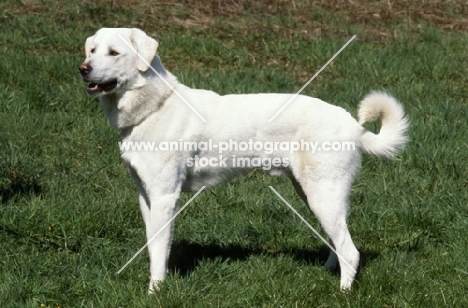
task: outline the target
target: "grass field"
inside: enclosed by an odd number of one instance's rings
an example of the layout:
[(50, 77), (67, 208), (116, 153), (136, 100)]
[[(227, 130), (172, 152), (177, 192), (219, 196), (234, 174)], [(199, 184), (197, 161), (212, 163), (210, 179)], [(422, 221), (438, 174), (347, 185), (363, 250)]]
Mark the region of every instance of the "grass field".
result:
[[(0, 5), (0, 244), (0, 307), (468, 307), (468, 34), (468, 7), (465, 1), (374, 1), (366, 5), (364, 1), (246, 1), (184, 0), (176, 1), (100, 1), (4, 0)], [(268, 177), (259, 171), (201, 194), (176, 220), (170, 275), (155, 295), (147, 296), (149, 266), (146, 251), (118, 276), (116, 272), (146, 241), (135, 188), (120, 159), (117, 133), (108, 124), (97, 101), (87, 97), (77, 68), (84, 58), (84, 40), (99, 28), (104, 27), (141, 27), (160, 42), (159, 53), (165, 66), (189, 86), (214, 90), (220, 93), (295, 92), (354, 34), (358, 37), (303, 91), (356, 113), (358, 103), (371, 89), (386, 89), (404, 104), (411, 122), (409, 146), (393, 160), (383, 160), (364, 155), (362, 169), (352, 189), (349, 228), (362, 259), (359, 276), (350, 293), (339, 292), (339, 275), (320, 270), (328, 253), (326, 246), (267, 188), (271, 184), (322, 234), (319, 224), (298, 197), (287, 179)], [(181, 201), (182, 205), (192, 196), (186, 193)]]

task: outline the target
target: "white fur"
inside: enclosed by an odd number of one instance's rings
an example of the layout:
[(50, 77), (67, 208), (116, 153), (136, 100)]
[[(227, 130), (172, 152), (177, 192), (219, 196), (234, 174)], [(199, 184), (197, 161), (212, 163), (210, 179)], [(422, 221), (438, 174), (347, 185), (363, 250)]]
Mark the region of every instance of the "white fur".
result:
[(363, 150), (371, 154), (387, 157), (391, 157), (395, 155), (396, 151), (407, 143), (408, 139), (406, 134), (409, 124), (408, 120), (405, 116), (402, 105), (396, 99), (383, 92), (372, 92), (364, 98), (360, 105), (358, 115), (360, 124), (374, 121), (380, 118), (382, 123), (382, 127), (378, 135), (373, 134), (372, 132), (366, 131), (361, 138)]
[[(87, 82), (102, 83), (117, 78), (116, 89), (94, 95), (99, 97), (105, 113), (112, 125), (120, 131), (123, 141), (145, 142), (178, 141), (226, 141), (230, 139), (238, 141), (258, 140), (263, 142), (311, 140), (318, 141), (340, 141), (355, 142), (358, 148), (354, 151), (325, 152), (295, 151), (277, 151), (270, 155), (256, 151), (243, 152), (235, 149), (222, 153), (226, 157), (279, 157), (291, 163), (268, 171), (273, 175), (283, 174), (290, 177), (297, 191), (319, 220), (337, 251), (353, 268), (349, 267), (340, 260), (342, 290), (350, 288), (359, 262), (359, 253), (352, 241), (346, 223), (350, 188), (360, 166), (360, 150), (376, 155), (391, 156), (405, 144), (408, 124), (400, 104), (392, 97), (383, 93), (372, 93), (364, 99), (359, 110), (359, 123), (344, 109), (326, 103), (318, 99), (300, 95), (280, 114), (269, 124), (269, 119), (291, 98), (292, 94), (250, 94), (221, 96), (211, 91), (192, 89), (179, 83), (171, 73), (165, 70), (156, 54), (157, 42), (137, 29), (113, 29), (103, 28), (86, 41), (86, 64), (94, 69), (83, 77)], [(121, 154), (136, 184), (148, 240), (173, 216), (181, 191), (196, 191), (205, 185), (210, 187), (246, 172), (248, 168), (222, 167), (188, 167), (186, 163), (188, 158), (217, 157), (218, 152), (202, 151), (126, 151)], [(167, 228), (153, 241), (148, 245), (151, 272), (150, 291), (165, 278), (171, 240), (172, 228)], [(130, 48), (126, 46), (118, 35), (132, 43), (135, 49), (145, 57), (164, 79), (206, 119), (206, 124), (181, 100), (162, 79), (144, 64)], [(382, 123), (381, 132), (376, 135), (363, 128), (361, 124), (381, 117)], [(332, 252), (325, 265), (331, 269), (337, 266), (337, 256)]]

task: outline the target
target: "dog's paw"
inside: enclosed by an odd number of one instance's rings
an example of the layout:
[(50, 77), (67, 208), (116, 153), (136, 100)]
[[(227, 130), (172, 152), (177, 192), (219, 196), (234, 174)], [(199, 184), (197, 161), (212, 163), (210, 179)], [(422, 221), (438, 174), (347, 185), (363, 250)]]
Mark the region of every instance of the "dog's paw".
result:
[(351, 287), (352, 281), (349, 281), (349, 280), (345, 282), (342, 281), (340, 284), (340, 291), (343, 293), (347, 293), (351, 292)]
[(161, 281), (159, 280), (151, 280), (149, 285), (148, 292), (149, 295), (154, 294), (160, 290), (160, 285)]

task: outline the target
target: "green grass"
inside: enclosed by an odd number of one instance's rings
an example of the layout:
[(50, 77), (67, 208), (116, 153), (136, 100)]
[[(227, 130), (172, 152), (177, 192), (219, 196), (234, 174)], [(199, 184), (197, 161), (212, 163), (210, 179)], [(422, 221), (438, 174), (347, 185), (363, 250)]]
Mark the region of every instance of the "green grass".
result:
[[(448, 0), (440, 11), (452, 19), (455, 31), (435, 22), (417, 18), (408, 10), (408, 18), (401, 18), (398, 1), (393, 18), (378, 21), (345, 13), (345, 7), (336, 8), (296, 1), (296, 10), (279, 2), (263, 6), (247, 0), (213, 15), (210, 10), (217, 10), (218, 0), (204, 7), (188, 4), (149, 5), (149, 1), (125, 5), (86, 1), (81, 3), (9, 0), (0, 4), (1, 41), (0, 73), (0, 305), (4, 307), (390, 307), (466, 307), (468, 303), (468, 267), (465, 260), (468, 249), (468, 105), (467, 34), (456, 30), (463, 15), (463, 6)], [(364, 155), (363, 167), (352, 189), (349, 228), (362, 257), (359, 277), (348, 294), (339, 291), (339, 276), (319, 269), (327, 257), (327, 247), (267, 188), (271, 184), (323, 234), (316, 220), (295, 195), (287, 179), (270, 178), (259, 171), (201, 194), (176, 220), (170, 275), (153, 297), (146, 294), (149, 272), (146, 252), (139, 256), (120, 276), (115, 273), (145, 242), (144, 226), (139, 211), (135, 189), (118, 155), (118, 133), (109, 127), (98, 102), (87, 97), (77, 69), (82, 60), (85, 38), (104, 26), (139, 26), (159, 40), (162, 62), (187, 85), (224, 93), (295, 92), (355, 33), (358, 37), (304, 92), (356, 112), (359, 100), (372, 89), (386, 89), (403, 102), (411, 122), (409, 146), (395, 160), (382, 160)], [(191, 195), (184, 195), (180, 203), (185, 203)]]

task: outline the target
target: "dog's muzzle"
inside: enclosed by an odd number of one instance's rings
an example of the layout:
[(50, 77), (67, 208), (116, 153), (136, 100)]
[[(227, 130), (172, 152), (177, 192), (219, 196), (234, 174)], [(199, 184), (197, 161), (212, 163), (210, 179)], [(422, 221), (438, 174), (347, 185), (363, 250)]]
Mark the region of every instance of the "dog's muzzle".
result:
[(92, 71), (93, 70), (92, 66), (88, 63), (84, 62), (86, 63), (82, 63), (79, 67), (79, 70), (83, 80), (84, 81), (89, 83), (87, 88), (87, 92), (88, 94), (93, 96), (107, 93), (113, 90), (117, 87), (117, 79), (113, 79), (105, 82), (103, 83), (98, 83), (89, 81), (89, 75)]

